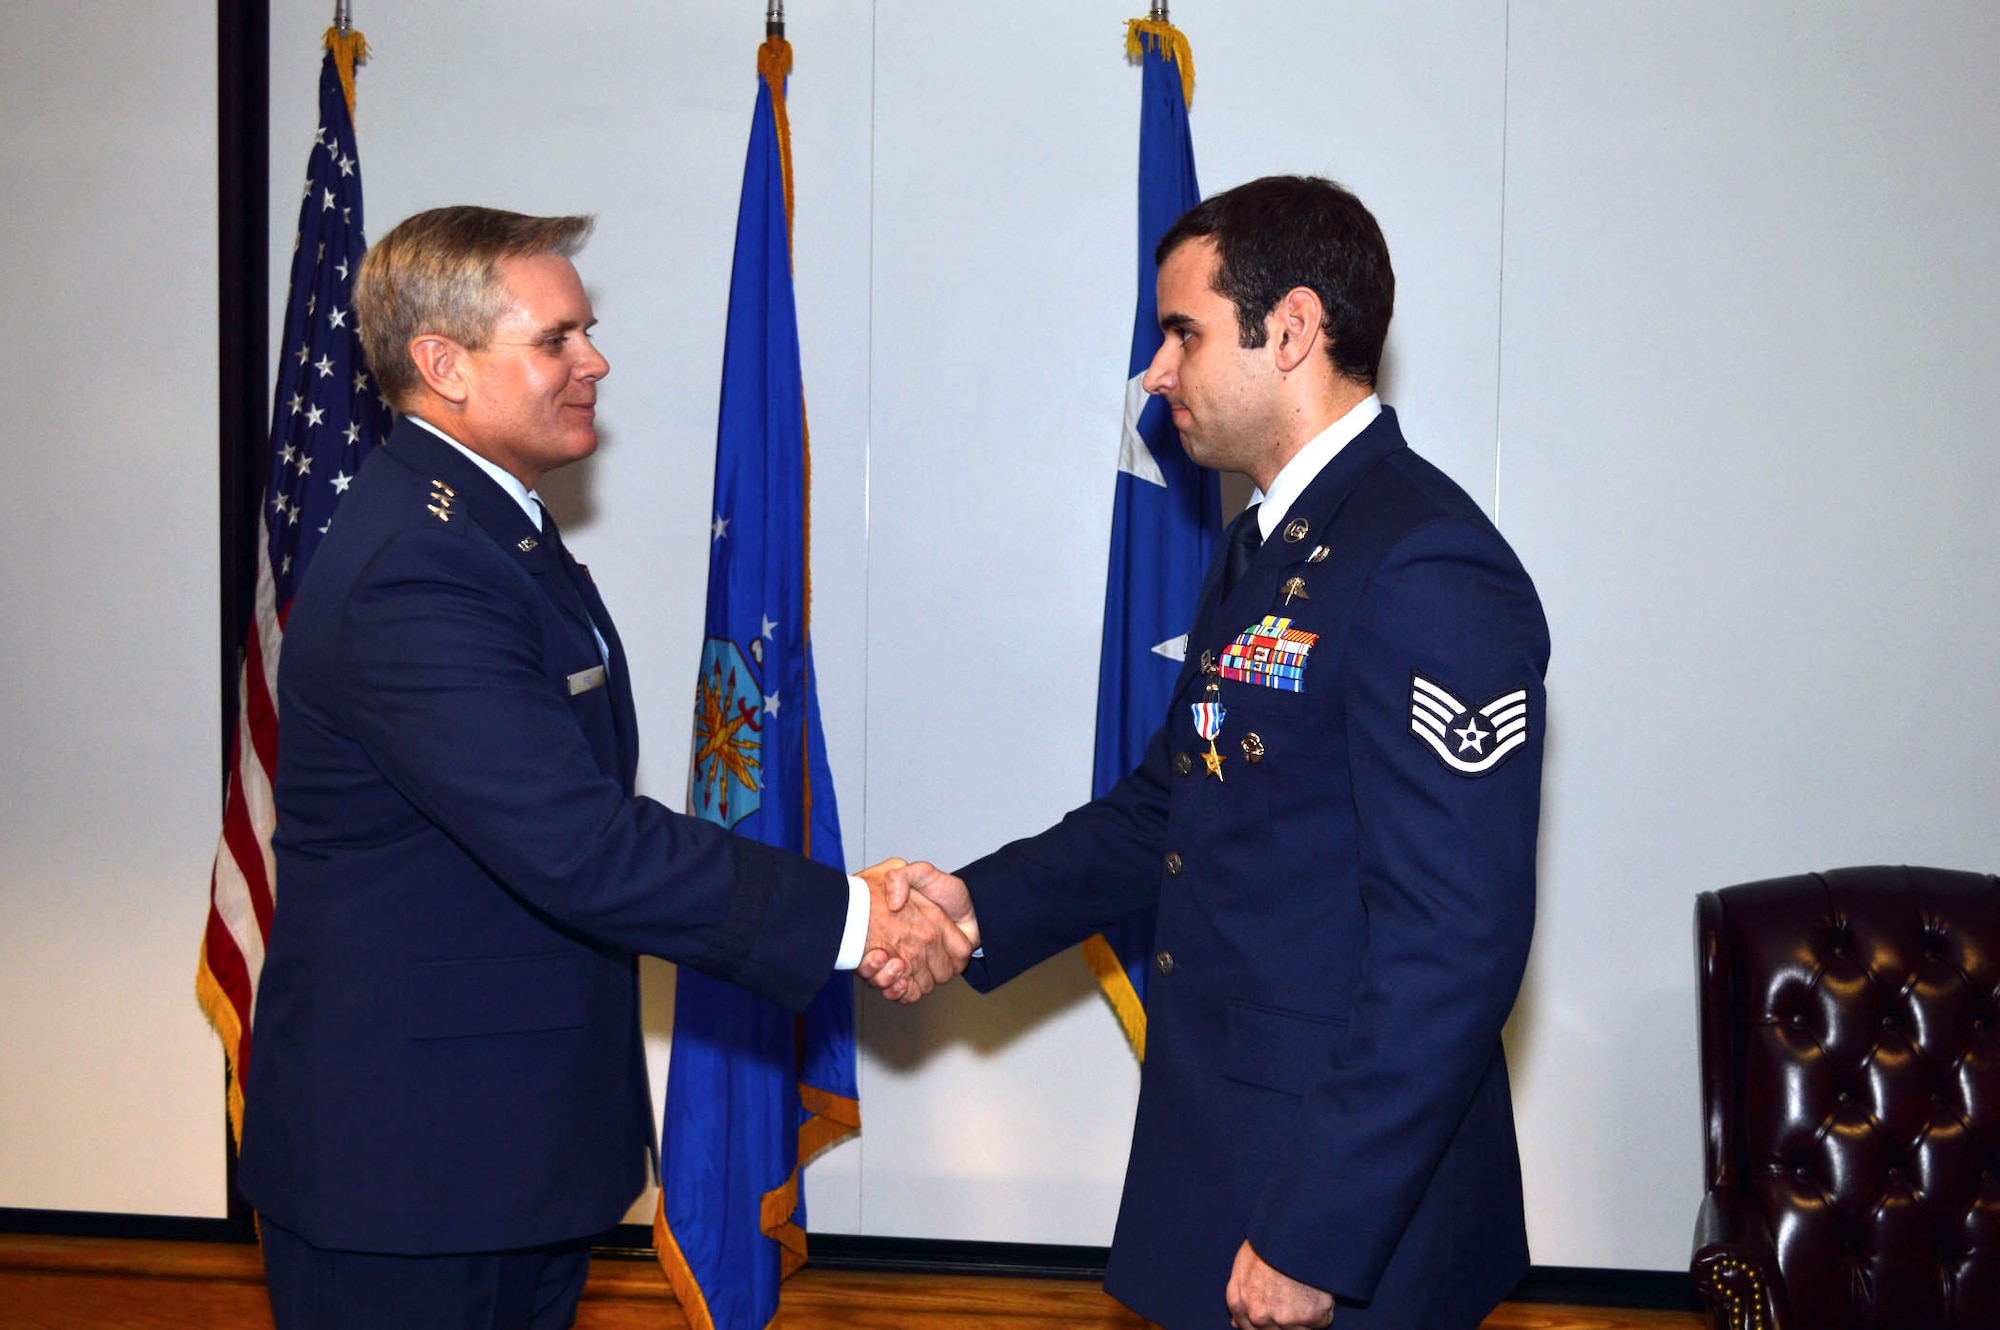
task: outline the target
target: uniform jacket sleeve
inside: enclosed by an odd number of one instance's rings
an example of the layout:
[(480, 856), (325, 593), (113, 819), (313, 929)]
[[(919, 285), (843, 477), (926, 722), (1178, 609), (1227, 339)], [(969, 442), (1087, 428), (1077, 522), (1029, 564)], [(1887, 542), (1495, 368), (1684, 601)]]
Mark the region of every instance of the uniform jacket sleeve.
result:
[[(1440, 519), (1414, 527), (1392, 546), (1362, 592), (1341, 668), (1367, 942), (1343, 1055), (1304, 1099), (1298, 1128), (1280, 1166), (1266, 1179), (1246, 1237), (1267, 1262), (1294, 1278), (1357, 1300), (1367, 1300), (1500, 1046), (1500, 1032), (1516, 998), (1532, 935), (1547, 636), (1531, 584), (1497, 536), (1461, 519)], [(1445, 685), (1471, 709), (1518, 689), (1527, 692), (1528, 741), (1483, 773), (1456, 770), (1411, 731), (1414, 677)]]
[(593, 755), (560, 676), (586, 661), (565, 662), (551, 639), (548, 612), (531, 580), (505, 564), (489, 541), (462, 526), (399, 532), (375, 554), (343, 605), (336, 691), (342, 724), (386, 780), (510, 892), (536, 911), (596, 942), (689, 965), (802, 1010), (831, 972), (848, 901), (844, 875), (629, 795)]
[(1166, 816), (1167, 761), (1165, 731), (1155, 732), (1140, 766), (1104, 796), (1070, 812), (1056, 826), (1032, 838), (1016, 841), (960, 870), (971, 892), (980, 926), (983, 956), (974, 958), (966, 972), (967, 980), (981, 992), (1000, 985), (1046, 958), (1157, 902)]

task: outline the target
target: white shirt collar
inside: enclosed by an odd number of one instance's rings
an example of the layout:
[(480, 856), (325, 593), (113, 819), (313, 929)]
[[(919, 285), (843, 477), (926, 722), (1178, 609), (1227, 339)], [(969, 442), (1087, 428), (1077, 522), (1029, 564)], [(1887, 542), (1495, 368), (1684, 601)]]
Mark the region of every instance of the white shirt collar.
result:
[(1382, 408), (1378, 395), (1371, 394), (1307, 443), (1280, 471), (1271, 484), (1269, 493), (1253, 496), (1253, 502), (1260, 502), (1257, 518), (1262, 537), (1267, 539), (1283, 521), (1290, 507), (1331, 460), (1381, 414)]
[(411, 415), (409, 419), (452, 446), (492, 479), (517, 502), (538, 532), (542, 529), (542, 509), (537, 493), (528, 489), (512, 474), (471, 450), (422, 417)]

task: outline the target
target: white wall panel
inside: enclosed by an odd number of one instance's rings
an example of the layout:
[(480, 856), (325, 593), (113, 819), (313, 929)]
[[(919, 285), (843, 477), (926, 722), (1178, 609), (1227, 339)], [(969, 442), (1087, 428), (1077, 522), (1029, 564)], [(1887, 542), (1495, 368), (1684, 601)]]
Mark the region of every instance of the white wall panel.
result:
[(1685, 1260), (1701, 1176), (1691, 918), (1693, 893), (1745, 880), (1844, 864), (1906, 861), (1993, 871), (2000, 862), (2000, 708), (1986, 687), (2000, 642), (2000, 551), (1991, 534), (2000, 498), (1995, 312), (2000, 306), (2000, 167), (1990, 149), (2000, 112), (2000, 15), (1989, 7), (1676, 3), (1515, 3), (1511, 28), (1501, 439), (1502, 520), (1540, 584), (1554, 634), (1540, 930), (1516, 1059), (1535, 1251), (1543, 1262), (1670, 1268)]
[(0, 783), (0, 1207), (220, 1215), (224, 1211), (222, 1057), (192, 994), (219, 812), (215, 84), (214, 18), (211, 9), (4, 3), (0, 17), (0, 345), (9, 440), (0, 457), (0, 721), (7, 756)]

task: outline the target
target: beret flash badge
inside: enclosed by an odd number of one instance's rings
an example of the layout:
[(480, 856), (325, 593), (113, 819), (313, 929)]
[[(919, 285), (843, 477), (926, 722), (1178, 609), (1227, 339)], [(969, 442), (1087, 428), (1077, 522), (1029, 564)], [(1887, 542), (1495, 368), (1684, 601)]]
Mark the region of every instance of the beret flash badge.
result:
[(1497, 696), (1474, 710), (1432, 680), (1412, 673), (1410, 732), (1427, 746), (1447, 768), (1464, 776), (1487, 774), (1528, 741), (1527, 689), (1519, 689)]

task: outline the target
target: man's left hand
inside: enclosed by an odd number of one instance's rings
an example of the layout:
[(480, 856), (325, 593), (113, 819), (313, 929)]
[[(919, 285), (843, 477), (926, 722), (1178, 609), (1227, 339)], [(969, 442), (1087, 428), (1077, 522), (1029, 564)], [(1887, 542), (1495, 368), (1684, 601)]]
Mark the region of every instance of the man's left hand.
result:
[(1226, 1291), (1226, 1303), (1234, 1330), (1320, 1330), (1333, 1324), (1334, 1300), (1331, 1294), (1288, 1277), (1264, 1262), (1246, 1240), (1239, 1248)]

